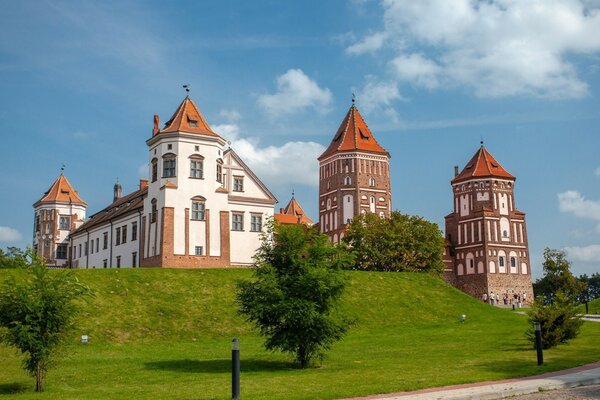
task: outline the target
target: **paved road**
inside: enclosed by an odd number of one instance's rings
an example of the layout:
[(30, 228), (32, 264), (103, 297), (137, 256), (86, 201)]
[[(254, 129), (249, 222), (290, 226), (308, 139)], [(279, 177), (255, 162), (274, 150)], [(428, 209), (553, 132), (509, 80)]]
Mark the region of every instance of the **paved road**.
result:
[(518, 400), (596, 400), (600, 399), (600, 385), (593, 385), (582, 387), (541, 392), (511, 397), (511, 399)]

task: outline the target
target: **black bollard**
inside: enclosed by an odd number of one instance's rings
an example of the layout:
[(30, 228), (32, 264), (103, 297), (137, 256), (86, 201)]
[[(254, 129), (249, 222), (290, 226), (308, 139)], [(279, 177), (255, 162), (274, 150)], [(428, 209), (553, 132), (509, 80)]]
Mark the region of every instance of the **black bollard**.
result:
[(240, 396), (240, 358), (239, 339), (235, 337), (232, 341), (232, 400), (239, 400)]
[(586, 314), (589, 314), (589, 310), (588, 301), (586, 301), (585, 304)]
[(543, 365), (543, 358), (542, 339), (541, 324), (538, 322), (534, 322), (535, 330), (535, 340), (537, 355), (537, 365), (539, 366)]

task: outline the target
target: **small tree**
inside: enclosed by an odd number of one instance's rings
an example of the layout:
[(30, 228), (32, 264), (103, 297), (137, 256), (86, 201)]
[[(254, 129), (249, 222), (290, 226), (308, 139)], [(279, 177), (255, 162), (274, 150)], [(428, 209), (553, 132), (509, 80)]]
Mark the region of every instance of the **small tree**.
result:
[(335, 317), (333, 312), (336, 307), (343, 292), (345, 281), (341, 268), (347, 263), (348, 255), (330, 244), (326, 236), (311, 228), (300, 225), (271, 225), (262, 237), (262, 243), (255, 256), (254, 280), (238, 283), (237, 299), (240, 313), (259, 328), (261, 335), (266, 336), (265, 347), (270, 350), (279, 350), (293, 354), (301, 368), (306, 368), (336, 341), (342, 338), (348, 327), (348, 322)]
[(367, 270), (390, 271), (442, 272), (444, 266), (442, 260), (442, 256), (444, 248), (444, 239), (437, 225), (417, 216), (410, 216), (396, 211), (391, 213), (390, 218), (381, 218), (373, 213), (369, 213), (356, 217), (351, 223), (344, 240), (352, 249), (356, 257), (353, 267), (357, 269)]
[(536, 299), (533, 305), (528, 312), (530, 327), (526, 333), (530, 341), (535, 345), (535, 332), (533, 326), (534, 321), (541, 323), (542, 341), (542, 345), (545, 350), (567, 342), (569, 340), (575, 338), (578, 334), (583, 321), (578, 316), (576, 303), (561, 291), (558, 291), (553, 298), (553, 303), (546, 303), (540, 296)]
[(17, 268), (26, 266), (27, 262), (26, 258), (26, 254), (20, 249), (16, 247), (7, 247), (6, 253), (0, 248), (0, 268)]
[(544, 259), (543, 266), (544, 276), (536, 281), (533, 285), (535, 297), (543, 296), (545, 303), (553, 303), (555, 294), (560, 291), (568, 297), (574, 300), (585, 288), (585, 284), (574, 277), (570, 270), (570, 263), (564, 251), (546, 248), (543, 255)]
[(7, 344), (15, 347), (25, 355), (23, 363), (24, 369), (36, 378), (36, 391), (41, 391), (46, 373), (57, 349), (65, 340), (73, 324), (73, 319), (76, 313), (76, 299), (90, 292), (88, 288), (82, 284), (73, 276), (71, 271), (49, 271), (45, 266), (43, 260), (29, 249), (26, 253), (30, 261), (27, 267), (26, 276), (19, 279), (13, 276), (4, 283), (0, 295), (0, 326), (3, 330), (0, 339)]

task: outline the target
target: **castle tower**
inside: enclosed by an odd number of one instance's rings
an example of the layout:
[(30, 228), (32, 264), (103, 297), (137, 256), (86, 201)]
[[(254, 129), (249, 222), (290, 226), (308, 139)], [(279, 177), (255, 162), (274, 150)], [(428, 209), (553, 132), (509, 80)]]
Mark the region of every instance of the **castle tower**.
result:
[(291, 199), (285, 208), (281, 208), (279, 213), (274, 214), (274, 218), (277, 223), (282, 224), (304, 224), (309, 226), (313, 225), (313, 221), (308, 217), (298, 202), (293, 195)]
[(384, 217), (389, 217), (391, 210), (391, 192), (389, 163), (390, 155), (375, 139), (355, 105), (354, 101), (329, 146), (319, 158), (319, 221), (320, 231), (327, 234), (335, 244), (343, 238), (346, 226), (356, 215), (371, 212)]
[(506, 171), (487, 150), (483, 144), (459, 174), (455, 167), (455, 177), (451, 182), (454, 200), (454, 211), (445, 217), (446, 227), (446, 238), (448, 246), (445, 257), (447, 279), (457, 287), (472, 296), (480, 298), (483, 293), (499, 294), (501, 299), (506, 292), (512, 299), (513, 293), (526, 294), (528, 299), (533, 299), (529, 253), (525, 218), (525, 214), (516, 208), (514, 194), (515, 177)]
[(71, 232), (81, 225), (85, 218), (87, 205), (79, 196), (62, 172), (49, 189), (34, 205), (34, 222), (33, 247), (37, 254), (44, 258), (49, 266), (66, 266), (69, 258), (69, 247), (67, 238)]

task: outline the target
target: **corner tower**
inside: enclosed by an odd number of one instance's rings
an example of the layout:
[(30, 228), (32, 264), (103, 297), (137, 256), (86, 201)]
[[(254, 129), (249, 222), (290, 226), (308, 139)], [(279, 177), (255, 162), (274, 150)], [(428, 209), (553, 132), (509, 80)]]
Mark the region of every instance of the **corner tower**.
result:
[(505, 170), (500, 164), (482, 145), (460, 173), (455, 167), (455, 176), (451, 183), (453, 191), (454, 211), (445, 217), (447, 245), (446, 278), (458, 288), (471, 295), (480, 298), (483, 293), (499, 294), (501, 299), (504, 294), (512, 295), (526, 293), (528, 299), (533, 299), (530, 264), (525, 214), (516, 208), (514, 194), (515, 177)]
[(69, 258), (68, 251), (69, 246), (67, 239), (70, 233), (82, 224), (85, 218), (87, 205), (74, 189), (65, 176), (61, 173), (48, 190), (34, 205), (34, 222), (33, 245), (34, 251), (40, 256), (44, 258), (49, 266), (66, 266)]
[(389, 165), (390, 155), (376, 140), (353, 102), (349, 110), (325, 152), (318, 158), (319, 164), (319, 221), (320, 231), (327, 234), (335, 244), (343, 238), (346, 227), (356, 215), (371, 212), (384, 217), (389, 217), (391, 210), (391, 200), (390, 172)]

